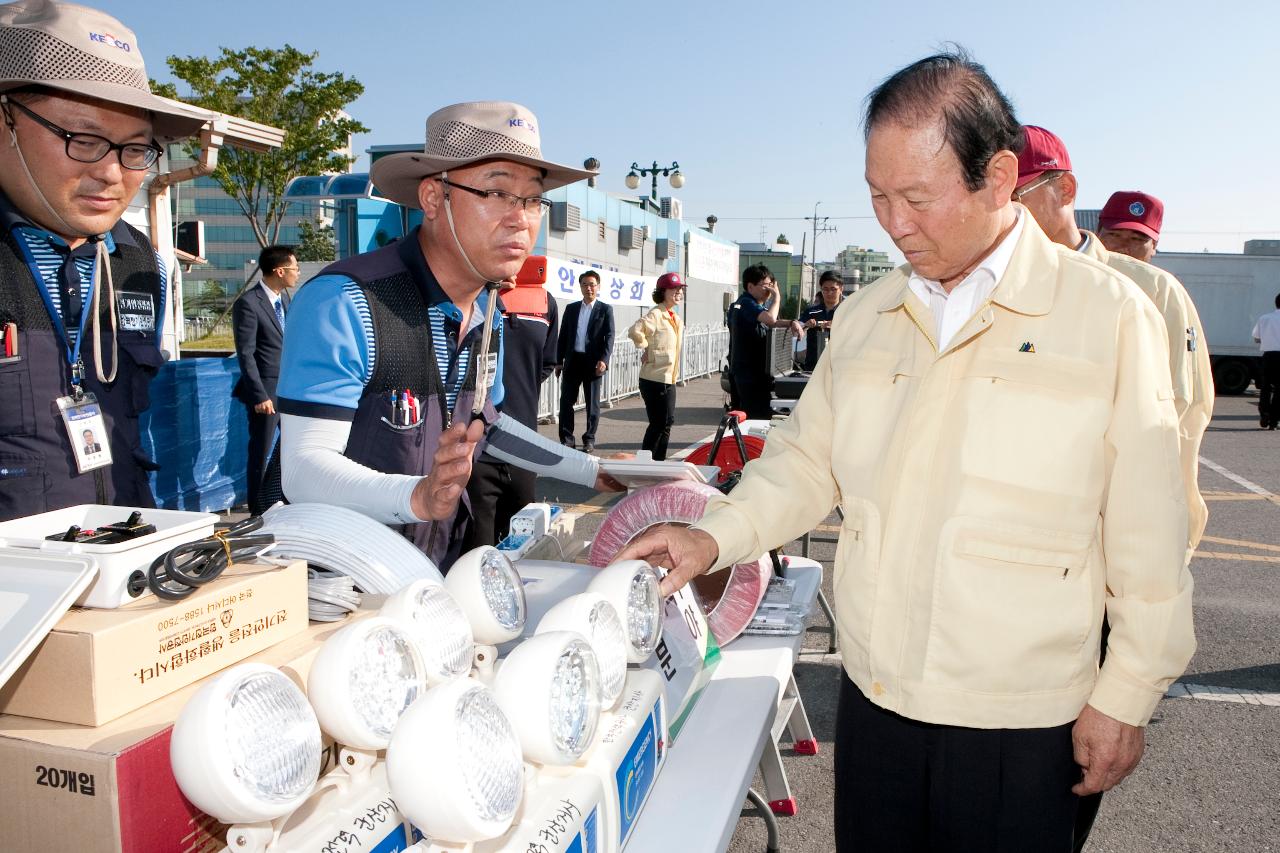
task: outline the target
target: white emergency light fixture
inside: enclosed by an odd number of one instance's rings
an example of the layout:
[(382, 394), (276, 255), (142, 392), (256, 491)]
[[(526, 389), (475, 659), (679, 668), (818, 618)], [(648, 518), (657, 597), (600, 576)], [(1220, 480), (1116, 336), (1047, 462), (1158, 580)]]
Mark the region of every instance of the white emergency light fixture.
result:
[(308, 696), (323, 730), (344, 746), (365, 750), (384, 750), (401, 715), (427, 688), (427, 671), (417, 644), (400, 622), (384, 617), (372, 617), (341, 628), (320, 647), (308, 677)]
[(595, 652), (600, 672), (602, 709), (613, 709), (622, 693), (627, 673), (628, 647), (625, 628), (614, 605), (599, 593), (583, 592), (566, 598), (549, 609), (542, 618), (535, 632), (535, 636), (553, 631), (566, 631), (578, 633), (585, 638)]
[(508, 829), (519, 806), (524, 784), (524, 766), (517, 734), (495, 700), (491, 690), (469, 677), (431, 688), (402, 715), (386, 751), (386, 769), (390, 789), (401, 812), (430, 838), (439, 842), (466, 843), (495, 838)]
[(470, 623), (477, 643), (496, 645), (517, 638), (524, 629), (527, 611), (524, 589), (519, 575), (506, 555), (495, 547), (481, 546), (461, 555), (446, 575), (444, 583), (462, 609)]
[(198, 808), (225, 824), (246, 824), (272, 820), (290, 813), (309, 797), (320, 775), (321, 731), (314, 711), (299, 687), (282, 672), (265, 664), (249, 663), (236, 666), (216, 675), (190, 699), (173, 727), (170, 752), (174, 776), (184, 795)]
[(416, 642), (424, 664), (429, 686), (465, 677), (471, 670), (474, 653), (474, 642), (471, 624), (463, 610), (442, 583), (431, 579), (418, 579), (388, 597), (378, 613), (401, 624)]
[(641, 664), (652, 655), (661, 638), (663, 621), (662, 600), (658, 575), (648, 563), (640, 560), (629, 560), (615, 563), (597, 571), (587, 587), (587, 591), (601, 594), (612, 603), (625, 623), (628, 648), (628, 663)]
[(579, 634), (565, 631), (549, 631), (530, 638), (514, 648), (501, 662), (492, 683), (495, 700), (515, 728), (526, 760), (540, 764), (565, 765), (574, 763), (591, 745), (601, 710), (600, 678), (596, 655), (589, 643)]

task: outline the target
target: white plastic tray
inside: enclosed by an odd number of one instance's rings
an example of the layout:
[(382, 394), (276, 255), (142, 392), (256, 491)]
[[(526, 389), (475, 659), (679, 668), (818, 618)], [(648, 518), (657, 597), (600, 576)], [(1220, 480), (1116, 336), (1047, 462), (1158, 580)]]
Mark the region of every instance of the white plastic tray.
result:
[[(212, 535), (217, 518), (215, 514), (122, 506), (78, 505), (0, 523), (0, 547), (30, 549), (53, 555), (83, 555), (92, 559), (98, 570), (98, 579), (74, 602), (82, 607), (114, 608), (135, 599), (128, 591), (128, 580), (133, 571), (146, 571), (153, 559), (182, 543)], [(49, 541), (45, 537), (56, 532), (65, 531), (72, 525), (90, 529), (125, 520), (133, 511), (141, 511), (144, 522), (156, 525), (156, 532), (127, 542), (112, 544), (95, 544)]]
[(0, 548), (0, 687), (6, 682), (39, 644), (76, 599), (91, 584), (96, 572), (91, 558), (69, 555), (47, 555), (31, 550)]
[(600, 461), (601, 469), (629, 489), (636, 489), (667, 482), (684, 480), (706, 483), (713, 483), (720, 469), (716, 466), (701, 466), (679, 460), (654, 461), (650, 459), (606, 459)]

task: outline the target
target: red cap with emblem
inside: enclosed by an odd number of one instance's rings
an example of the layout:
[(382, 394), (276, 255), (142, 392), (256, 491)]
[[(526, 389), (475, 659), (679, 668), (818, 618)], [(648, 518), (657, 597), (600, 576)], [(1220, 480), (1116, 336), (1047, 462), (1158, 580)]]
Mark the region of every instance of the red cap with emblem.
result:
[(656, 283), (656, 288), (660, 290), (672, 289), (685, 287), (685, 284), (678, 273), (671, 272), (666, 273), (659, 277)]
[(1070, 159), (1065, 145), (1059, 137), (1042, 127), (1027, 125), (1023, 127), (1024, 139), (1024, 146), (1018, 157), (1018, 174), (1017, 187), (1021, 187), (1048, 171), (1071, 171)]
[(1158, 242), (1163, 218), (1163, 203), (1157, 198), (1149, 194), (1137, 191), (1117, 191), (1111, 195), (1099, 215), (1099, 229), (1122, 230), (1126, 229), (1138, 231)]

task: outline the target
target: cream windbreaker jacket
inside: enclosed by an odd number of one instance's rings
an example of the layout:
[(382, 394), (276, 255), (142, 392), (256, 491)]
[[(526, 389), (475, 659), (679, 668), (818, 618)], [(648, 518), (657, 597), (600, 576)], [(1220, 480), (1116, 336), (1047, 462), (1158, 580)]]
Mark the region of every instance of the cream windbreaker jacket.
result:
[[(834, 604), (844, 666), (852, 681), (877, 705), (918, 721), (984, 728), (1050, 727), (1074, 720), (1085, 704), (1128, 724), (1145, 725), (1168, 685), (1182, 673), (1194, 650), (1191, 577), (1186, 568), (1187, 521), (1165, 330), (1153, 304), (1131, 281), (1092, 259), (1050, 242), (1029, 216), (1007, 270), (992, 294), (940, 355), (935, 348), (930, 311), (909, 291), (906, 266), (853, 295), (835, 317), (831, 341), (790, 419), (770, 432), (765, 451), (730, 495), (713, 499), (699, 524), (719, 545), (717, 568), (751, 558), (816, 526), (837, 503), (845, 512), (835, 562)], [(1099, 641), (1104, 605), (1112, 624), (1107, 659), (1098, 671)]]
[(637, 347), (646, 351), (646, 356), (640, 367), (640, 378), (667, 384), (675, 384), (678, 378), (683, 332), (683, 323), (678, 313), (671, 315), (661, 306), (655, 306), (632, 325), (628, 334)]
[(1094, 234), (1082, 232), (1089, 236), (1083, 252), (1133, 280), (1153, 303), (1163, 319), (1168, 338), (1170, 359), (1169, 363), (1175, 406), (1179, 422), (1181, 466), (1189, 514), (1187, 560), (1198, 545), (1207, 523), (1208, 510), (1198, 487), (1198, 454), (1203, 435), (1211, 419), (1215, 396), (1208, 345), (1198, 313), (1188, 293), (1175, 276), (1157, 267), (1122, 254), (1108, 251)]

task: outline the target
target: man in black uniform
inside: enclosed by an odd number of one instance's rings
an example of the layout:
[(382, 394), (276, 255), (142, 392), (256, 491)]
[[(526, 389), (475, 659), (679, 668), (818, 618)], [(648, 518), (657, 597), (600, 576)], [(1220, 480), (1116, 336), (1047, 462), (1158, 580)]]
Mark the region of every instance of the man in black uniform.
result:
[(730, 377), (733, 390), (732, 408), (744, 411), (749, 418), (767, 420), (772, 417), (771, 398), (773, 379), (768, 366), (769, 329), (789, 326), (797, 339), (801, 333), (800, 323), (779, 318), (780, 300), (777, 283), (769, 269), (763, 263), (747, 267), (742, 274), (742, 295), (730, 306), (726, 320), (730, 333)]
[(832, 270), (823, 272), (819, 280), (820, 299), (803, 311), (800, 320), (806, 332), (806, 352), (804, 369), (809, 372), (814, 369), (829, 337), (832, 320), (836, 309), (844, 298), (842, 280), (839, 274)]
[[(142, 451), (137, 417), (149, 407), (149, 383), (165, 359), (158, 346), (165, 309), (166, 271), (145, 235), (120, 220), (162, 152), (161, 143), (197, 134), (204, 120), (150, 93), (147, 73), (133, 33), (112, 17), (92, 9), (37, 0), (20, 0), (0, 7), (0, 112), (4, 127), (0, 132), (0, 326), (16, 329), (17, 356), (0, 365), (0, 521), (83, 503), (154, 506), (147, 473), (157, 467)], [(83, 454), (83, 432), (68, 426), (76, 420), (103, 425), (102, 452)]]

